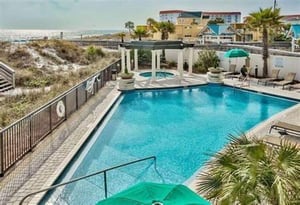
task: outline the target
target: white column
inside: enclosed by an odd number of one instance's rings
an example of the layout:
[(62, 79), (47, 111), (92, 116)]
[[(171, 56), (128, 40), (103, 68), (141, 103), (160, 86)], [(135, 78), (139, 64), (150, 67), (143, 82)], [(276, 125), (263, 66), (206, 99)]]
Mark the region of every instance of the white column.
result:
[(125, 71), (125, 48), (121, 48), (121, 72), (124, 73)]
[(137, 71), (138, 69), (138, 50), (136, 49), (134, 49), (134, 70)]
[(156, 63), (157, 61), (156, 69), (160, 69), (160, 50), (157, 50), (156, 53)]
[(126, 64), (128, 65), (126, 65), (129, 72), (131, 70), (131, 66), (130, 57), (130, 50), (128, 49), (126, 49), (126, 57), (127, 63)]
[(291, 44), (291, 51), (294, 52), (295, 50), (295, 43), (296, 39), (292, 37)]
[(178, 53), (178, 57), (177, 66), (179, 74), (180, 79), (184, 78), (183, 77), (183, 51), (181, 48)]
[(152, 69), (152, 79), (154, 80), (156, 76), (155, 65), (155, 61), (156, 51), (155, 50), (151, 50), (152, 56), (152, 61), (151, 65)]
[(188, 60), (189, 58), (188, 63), (189, 66), (188, 69), (189, 74), (192, 74), (193, 58), (193, 53), (194, 55), (193, 50), (193, 48), (189, 48), (189, 56)]

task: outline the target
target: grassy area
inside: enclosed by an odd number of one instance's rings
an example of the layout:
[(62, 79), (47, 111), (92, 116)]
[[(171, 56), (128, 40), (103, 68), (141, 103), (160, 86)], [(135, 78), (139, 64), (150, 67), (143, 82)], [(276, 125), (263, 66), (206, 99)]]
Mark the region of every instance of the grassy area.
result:
[[(93, 47), (86, 50), (76, 45), (66, 41), (60, 41), (55, 40), (51, 41), (45, 41), (32, 43), (15, 47), (8, 44), (0, 44), (0, 59), (11, 66), (16, 72), (16, 85), (24, 90), (33, 90), (29, 92), (23, 92), (14, 96), (5, 96), (0, 102), (0, 129), (5, 127), (46, 103), (56, 96), (69, 89), (89, 76), (115, 61), (119, 57), (118, 54), (108, 53), (104, 53), (101, 48)], [(87, 51), (92, 49), (92, 54)], [(44, 89), (47, 87), (51, 89)]]

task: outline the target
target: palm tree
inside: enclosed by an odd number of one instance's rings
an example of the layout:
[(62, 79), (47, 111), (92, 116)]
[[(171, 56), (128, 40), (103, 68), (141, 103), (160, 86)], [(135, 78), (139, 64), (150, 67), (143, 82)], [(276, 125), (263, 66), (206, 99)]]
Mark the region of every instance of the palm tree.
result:
[(118, 32), (118, 36), (121, 38), (121, 42), (124, 43), (124, 37), (127, 35), (123, 32), (119, 33)]
[(161, 40), (168, 40), (169, 36), (169, 33), (174, 33), (175, 31), (175, 25), (171, 22), (170, 21), (166, 22), (158, 22), (156, 21), (152, 18), (148, 18), (147, 20), (147, 24), (150, 30), (154, 33), (159, 31), (160, 33), (161, 31)]
[(128, 29), (130, 36), (131, 34), (131, 32), (134, 28), (134, 23), (131, 21), (129, 21), (125, 23), (125, 28)]
[(263, 58), (264, 62), (263, 69), (263, 77), (266, 77), (268, 74), (268, 64), (267, 60), (269, 56), (268, 47), (268, 43), (269, 31), (276, 28), (280, 27), (282, 24), (281, 20), (282, 16), (280, 16), (280, 9), (278, 8), (274, 8), (274, 11), (272, 8), (268, 8), (264, 9), (260, 8), (261, 9), (257, 12), (250, 13), (250, 16), (247, 17), (246, 21), (250, 28), (258, 29), (262, 31), (263, 37)]
[(300, 174), (300, 149), (286, 142), (282, 142), (281, 146), (277, 148), (267, 145), (260, 140), (256, 139), (249, 139), (245, 134), (239, 138), (231, 136), (231, 142), (226, 149), (216, 154), (213, 159), (207, 164), (207, 168), (205, 172), (201, 173), (198, 177), (197, 191), (208, 199), (219, 204), (239, 204), (243, 205), (254, 204), (269, 204), (276, 205), (299, 204), (300, 200), (300, 182), (299, 178)]
[(147, 36), (147, 32), (144, 28), (140, 27), (136, 27), (138, 28), (134, 30), (135, 36), (138, 36), (139, 41), (143, 40), (142, 39), (142, 37), (146, 37)]
[(175, 31), (175, 25), (172, 23), (168, 21), (169, 22), (161, 22), (158, 24), (158, 28), (161, 33), (161, 40), (168, 40), (169, 36), (169, 33), (174, 33)]

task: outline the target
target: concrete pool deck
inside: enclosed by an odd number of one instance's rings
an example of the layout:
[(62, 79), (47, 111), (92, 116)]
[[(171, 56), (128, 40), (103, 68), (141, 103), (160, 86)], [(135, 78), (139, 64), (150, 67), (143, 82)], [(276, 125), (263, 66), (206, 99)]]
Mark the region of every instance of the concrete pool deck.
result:
[[(67, 164), (87, 138), (97, 124), (113, 104), (118, 98), (120, 93), (117, 89), (116, 81), (112, 81), (106, 85), (106, 87), (98, 93), (79, 110), (70, 117), (65, 123), (58, 127), (56, 131), (43, 140), (36, 148), (33, 153), (28, 154), (12, 171), (0, 180), (0, 204), (18, 204), (23, 197), (30, 193), (49, 186), (54, 182), (59, 174)], [(154, 81), (150, 79), (135, 75), (136, 81), (136, 88), (141, 89), (175, 87), (183, 87), (206, 84), (206, 75), (189, 74), (185, 73), (182, 80), (177, 77), (164, 79), (158, 79)], [(269, 127), (274, 121), (279, 120), (294, 123), (300, 125), (300, 103), (276, 115), (261, 123), (251, 130), (250, 133), (256, 135), (262, 135), (268, 132)], [(279, 88), (275, 88), (268, 86), (257, 85), (255, 79), (251, 79), (250, 87), (242, 87), (246, 89), (300, 100), (300, 90), (296, 90), (290, 91)], [(25, 204), (36, 204), (40, 199), (42, 195), (37, 195), (27, 200)], [(238, 87), (239, 81), (235, 79), (225, 79), (224, 84)], [(191, 177), (187, 182), (190, 187), (195, 190), (195, 178)]]

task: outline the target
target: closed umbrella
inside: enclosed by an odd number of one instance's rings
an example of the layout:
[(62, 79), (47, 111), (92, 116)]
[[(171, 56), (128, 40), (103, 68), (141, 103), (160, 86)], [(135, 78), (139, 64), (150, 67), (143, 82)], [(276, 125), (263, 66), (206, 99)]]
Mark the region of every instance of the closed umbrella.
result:
[(164, 184), (151, 183), (147, 182), (143, 182), (136, 185), (109, 198), (98, 202), (97, 205), (192, 205), (190, 204), (197, 205), (209, 205), (210, 203), (192, 191), (184, 185)]

